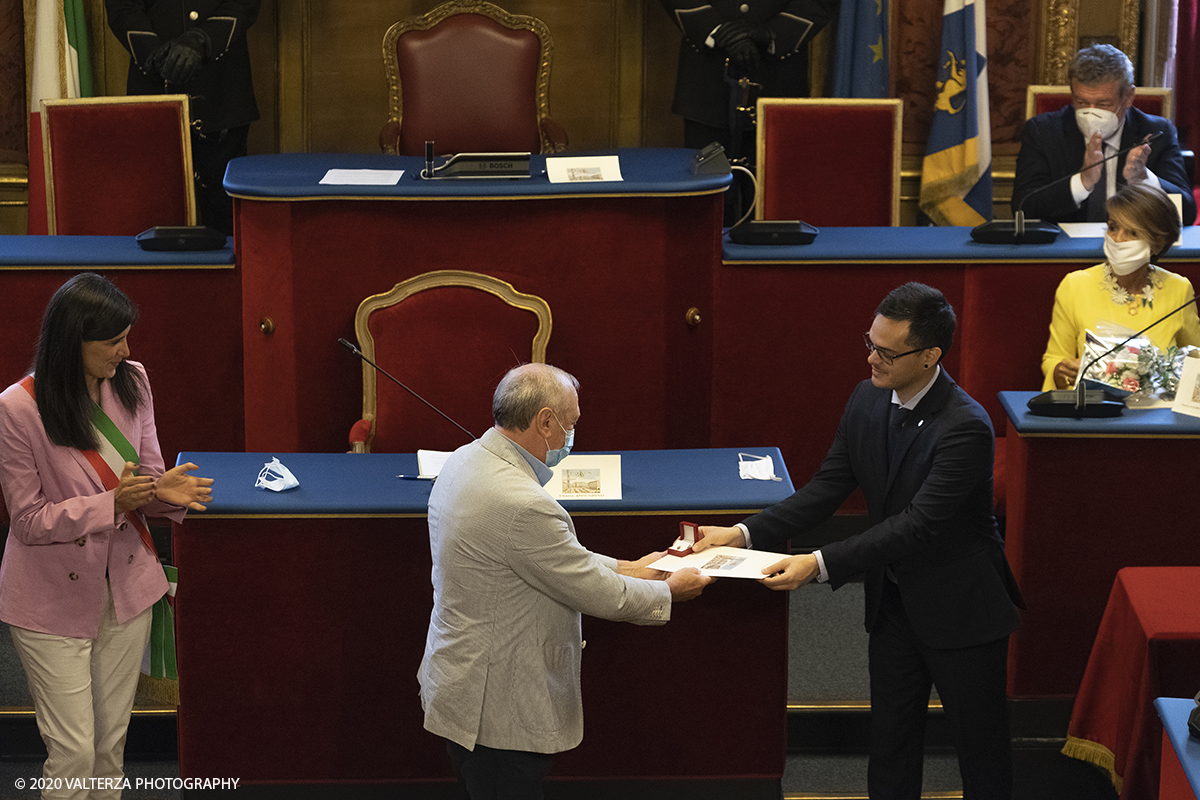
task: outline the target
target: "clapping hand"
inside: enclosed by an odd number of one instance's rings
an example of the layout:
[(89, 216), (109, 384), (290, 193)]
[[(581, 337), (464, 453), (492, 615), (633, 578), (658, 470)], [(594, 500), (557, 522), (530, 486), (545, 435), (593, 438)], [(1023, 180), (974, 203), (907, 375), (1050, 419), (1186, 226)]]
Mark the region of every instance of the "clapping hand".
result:
[(188, 462), (165, 472), (154, 485), (157, 498), (169, 503), (198, 511), (204, 511), (207, 503), (211, 503), (213, 479), (187, 474), (199, 468), (196, 464)]
[(1126, 183), (1137, 183), (1147, 179), (1147, 162), (1151, 149), (1150, 145), (1146, 143), (1150, 137), (1149, 133), (1143, 140), (1142, 145), (1132, 149), (1127, 153), (1123, 174)]
[(1091, 166), (1080, 173), (1084, 188), (1090, 193), (1101, 178), (1101, 167), (1104, 158), (1103, 147), (1103, 140), (1099, 132), (1092, 135), (1086, 144), (1083, 165), (1085, 167)]
[(141, 507), (154, 498), (154, 482), (152, 477), (136, 475), (137, 465), (131, 462), (126, 462), (118, 481), (114, 496), (115, 513), (119, 515)]

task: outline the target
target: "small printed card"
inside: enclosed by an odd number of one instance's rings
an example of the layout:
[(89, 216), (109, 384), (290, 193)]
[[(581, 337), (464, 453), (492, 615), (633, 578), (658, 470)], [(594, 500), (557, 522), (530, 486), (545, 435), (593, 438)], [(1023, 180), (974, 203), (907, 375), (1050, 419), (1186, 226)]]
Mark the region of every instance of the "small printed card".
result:
[(620, 169), (619, 157), (615, 155), (608, 156), (558, 156), (546, 158), (546, 171), (548, 180), (552, 183), (575, 183), (624, 181)]
[(545, 488), (558, 501), (584, 500), (622, 500), (621, 459), (620, 454), (584, 455), (570, 455), (553, 468), (554, 475)]
[(1183, 359), (1183, 365), (1173, 407), (1174, 412), (1200, 417), (1200, 358), (1188, 357)]

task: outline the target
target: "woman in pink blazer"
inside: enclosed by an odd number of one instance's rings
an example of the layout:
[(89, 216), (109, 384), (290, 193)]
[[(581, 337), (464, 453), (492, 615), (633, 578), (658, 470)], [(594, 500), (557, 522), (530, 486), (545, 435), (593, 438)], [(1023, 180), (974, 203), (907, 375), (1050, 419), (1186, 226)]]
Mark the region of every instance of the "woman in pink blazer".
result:
[(194, 463), (165, 471), (155, 429), (151, 391), (143, 367), (128, 359), (127, 336), (137, 317), (137, 307), (111, 282), (93, 273), (81, 273), (58, 289), (45, 311), (33, 374), (0, 394), (0, 481), (11, 520), (0, 575), (0, 620), (8, 623), (32, 693), (39, 729), (47, 747), (42, 798), (119, 798), (123, 774), (123, 748), (142, 659), (149, 637), (152, 605), (167, 591), (167, 582), (145, 525), (144, 514), (181, 520), (189, 507), (201, 511), (211, 499), (211, 480), (190, 475)]

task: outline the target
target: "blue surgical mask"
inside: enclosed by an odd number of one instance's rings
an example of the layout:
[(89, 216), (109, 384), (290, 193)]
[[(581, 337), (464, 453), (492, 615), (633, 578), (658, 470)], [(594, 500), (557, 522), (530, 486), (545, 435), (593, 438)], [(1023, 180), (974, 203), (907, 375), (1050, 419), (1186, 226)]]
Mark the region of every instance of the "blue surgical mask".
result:
[(563, 447), (556, 449), (548, 449), (545, 458), (545, 462), (547, 466), (553, 468), (569, 455), (573, 445), (574, 437), (574, 429), (568, 430), (563, 427), (555, 414), (555, 420), (565, 432), (565, 442)]

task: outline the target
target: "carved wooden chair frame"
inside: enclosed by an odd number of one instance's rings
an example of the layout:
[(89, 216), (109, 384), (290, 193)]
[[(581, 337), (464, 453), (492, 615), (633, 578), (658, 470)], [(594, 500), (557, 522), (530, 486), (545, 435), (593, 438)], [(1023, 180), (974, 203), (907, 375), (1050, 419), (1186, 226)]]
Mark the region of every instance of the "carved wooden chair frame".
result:
[(392, 25), (385, 34), (382, 45), (386, 79), (389, 87), (389, 104), (390, 120), (402, 125), (403, 95), (396, 49), (396, 40), (407, 32), (428, 30), (447, 18), (458, 14), (474, 14), (486, 17), (511, 30), (528, 30), (538, 37), (541, 47), (535, 91), (539, 133), (543, 153), (551, 151), (551, 143), (542, 125), (549, 116), (549, 87), (553, 45), (549, 28), (537, 17), (512, 14), (485, 0), (449, 0), (423, 15), (406, 18)]

